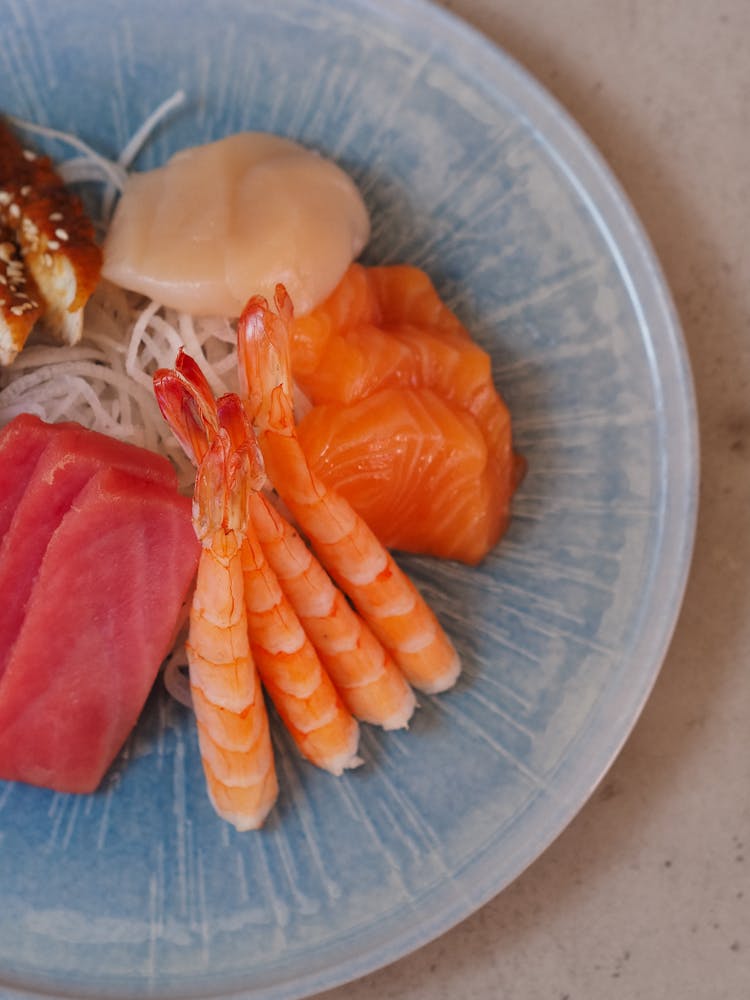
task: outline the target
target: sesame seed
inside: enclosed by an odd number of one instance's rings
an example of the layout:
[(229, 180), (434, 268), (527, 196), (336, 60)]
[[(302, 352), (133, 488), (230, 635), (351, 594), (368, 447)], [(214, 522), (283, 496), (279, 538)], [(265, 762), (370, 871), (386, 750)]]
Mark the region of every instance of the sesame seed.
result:
[(53, 263), (53, 259), (50, 253), (45, 253), (43, 256), (43, 262), (46, 267), (51, 268)]
[(14, 315), (18, 316), (22, 316), (24, 311), (24, 307), (19, 305), (11, 306), (10, 312)]
[(27, 161), (32, 162), (36, 160), (37, 158), (36, 154), (32, 151), (27, 149), (22, 152), (24, 157)]
[(20, 216), (21, 212), (19, 207), (16, 203), (12, 203), (9, 208), (9, 215), (11, 219), (17, 220)]
[(0, 205), (6, 206), (11, 203), (12, 197), (10, 192), (4, 190), (0, 190)]
[(60, 249), (60, 245), (59, 241), (55, 240), (50, 240), (46, 243), (49, 250), (56, 251)]
[(62, 212), (54, 212), (49, 215), (49, 221), (54, 222), (62, 221), (64, 217)]
[(32, 189), (31, 185), (25, 185), (20, 188), (20, 193), (22, 197), (27, 198), (31, 193)]
[(69, 235), (67, 231), (61, 228), (55, 228), (55, 235), (58, 239), (62, 241), (66, 241), (69, 239)]

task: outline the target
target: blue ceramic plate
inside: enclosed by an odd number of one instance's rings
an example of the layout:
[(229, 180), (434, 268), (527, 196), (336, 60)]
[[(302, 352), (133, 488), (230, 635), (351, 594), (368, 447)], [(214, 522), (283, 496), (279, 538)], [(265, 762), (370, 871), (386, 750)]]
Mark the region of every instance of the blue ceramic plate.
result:
[(414, 949), (465, 917), (511, 881), (552, 841), (582, 805), (628, 735), (657, 674), (675, 622), (691, 554), (697, 471), (694, 403), (684, 346), (662, 277), (632, 211), (595, 152), (553, 101), (509, 59), (461, 23), (419, 0), (233, 0), (106, 3), (9, 0), (0, 23), (0, 90), (4, 110), (75, 134), (112, 157), (157, 104), (181, 88), (188, 100), (158, 131), (136, 165), (152, 166), (180, 147), (250, 127), (288, 134), (331, 155), (355, 176), (373, 213), (374, 235), (366, 259), (421, 264), (493, 358), (495, 379), (514, 414), (517, 445), (530, 464), (507, 539), (478, 569), (417, 558), (406, 560), (460, 648), (466, 670), (455, 692), (423, 702), (409, 733), (364, 733), (365, 767), (338, 781), (305, 765), (280, 741), (281, 802), (263, 833), (239, 835), (213, 815), (203, 790), (193, 726), (185, 710), (156, 691), (133, 738), (97, 795), (75, 798), (12, 784), (0, 784), (0, 991), (78, 997), (297, 997), (355, 978)]

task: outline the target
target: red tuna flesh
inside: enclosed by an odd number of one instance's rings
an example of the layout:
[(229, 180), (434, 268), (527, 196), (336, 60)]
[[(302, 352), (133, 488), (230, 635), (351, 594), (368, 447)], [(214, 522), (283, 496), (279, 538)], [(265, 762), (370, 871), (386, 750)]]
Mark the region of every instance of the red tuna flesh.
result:
[[(46, 446), (40, 454), (0, 546), (0, 649), (0, 677), (23, 619), (25, 607), (50, 537), (82, 488), (95, 473), (104, 468), (119, 468), (176, 489), (176, 474), (168, 460), (149, 451), (86, 429), (77, 424), (64, 424), (49, 433)], [(32, 437), (36, 440), (39, 432), (34, 428)]]
[(61, 521), (47, 546), (15, 645), (0, 682), (0, 778), (36, 784), (64, 792), (90, 792), (96, 789), (136, 722), (159, 669), (173, 642), (175, 626), (196, 570), (199, 550), (190, 519), (190, 501), (172, 489), (112, 468), (98, 473), (89, 481)]
[(57, 432), (59, 425), (47, 424), (32, 414), (22, 414), (0, 430), (0, 541), (6, 533), (32, 474), (37, 461), (53, 434)]

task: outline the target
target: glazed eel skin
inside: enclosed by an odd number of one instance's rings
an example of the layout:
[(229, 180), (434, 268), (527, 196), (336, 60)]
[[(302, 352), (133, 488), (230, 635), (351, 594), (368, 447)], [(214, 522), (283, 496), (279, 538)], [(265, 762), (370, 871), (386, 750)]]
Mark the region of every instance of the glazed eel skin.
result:
[(25, 148), (6, 123), (0, 120), (0, 364), (9, 365), (21, 350), (38, 320), (57, 341), (66, 344), (76, 343), (82, 335), (83, 309), (99, 280), (102, 261), (101, 251), (95, 241), (94, 229), (79, 198), (67, 189), (50, 159)]

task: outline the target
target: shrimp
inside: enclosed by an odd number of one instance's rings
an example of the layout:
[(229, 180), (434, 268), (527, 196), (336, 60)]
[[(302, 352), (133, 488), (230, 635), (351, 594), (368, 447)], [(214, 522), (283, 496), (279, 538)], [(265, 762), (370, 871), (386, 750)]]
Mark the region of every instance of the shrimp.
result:
[[(250, 498), (250, 509), (254, 528), (265, 557), (346, 706), (356, 719), (389, 729), (407, 726), (416, 706), (414, 694), (390, 656), (333, 582), (305, 542), (262, 492), (254, 491)], [(182, 377), (183, 391), (191, 393), (183, 404), (201, 416), (200, 427), (218, 419), (211, 390), (201, 370), (189, 355), (179, 352), (175, 367)], [(193, 419), (184, 429), (186, 451), (195, 453), (201, 433)]]
[[(244, 599), (250, 647), (264, 686), (301, 753), (313, 763), (336, 774), (361, 762), (356, 754), (359, 736), (358, 727), (338, 693), (264, 556), (263, 549), (249, 525), (240, 548)], [(237, 452), (254, 454), (257, 467), (262, 466), (254, 435), (239, 398), (229, 393), (216, 402), (201, 371), (192, 358), (180, 351), (175, 371), (163, 370), (156, 373), (154, 380), (160, 397), (169, 400), (172, 412), (180, 415), (173, 429), (188, 456), (197, 462), (208, 447), (207, 441), (221, 429), (229, 435)], [(263, 476), (259, 475), (248, 497), (250, 504), (258, 496)]]
[(262, 494), (255, 494), (251, 502), (251, 514), (254, 527), (267, 559), (349, 710), (358, 719), (390, 730), (407, 726), (416, 706), (414, 693), (391, 657), (333, 582), (300, 535)]
[(451, 688), (461, 671), (457, 652), (420, 593), (350, 504), (312, 473), (296, 434), (291, 396), (292, 389), (288, 345), (292, 306), (282, 285), (276, 289), (276, 312), (271, 312), (265, 299), (257, 296), (250, 299), (238, 322), (238, 359), (248, 412), (256, 427), (266, 467), (273, 485), (304, 531), (324, 566), (351, 600), (413, 687), (432, 694)]
[[(217, 813), (240, 830), (260, 828), (277, 799), (278, 788), (267, 713), (260, 682), (249, 644), (241, 550), (249, 519), (246, 496), (260, 474), (251, 451), (236, 448), (227, 431), (219, 426), (209, 435), (193, 433), (199, 464), (194, 496), (193, 517), (195, 531), (202, 544), (186, 646), (192, 699), (197, 721), (198, 737), (208, 794)], [(154, 381), (159, 407), (182, 444), (188, 440), (186, 415), (181, 406), (185, 397), (159, 372)]]
[[(264, 686), (302, 755), (314, 764), (337, 775), (362, 763), (357, 754), (359, 735), (358, 724), (346, 707), (266, 558), (254, 531), (247, 531), (241, 550), (241, 557), (250, 643)], [(229, 429), (237, 442), (245, 438), (255, 443), (255, 437), (239, 397), (228, 393), (216, 402), (220, 423)]]

